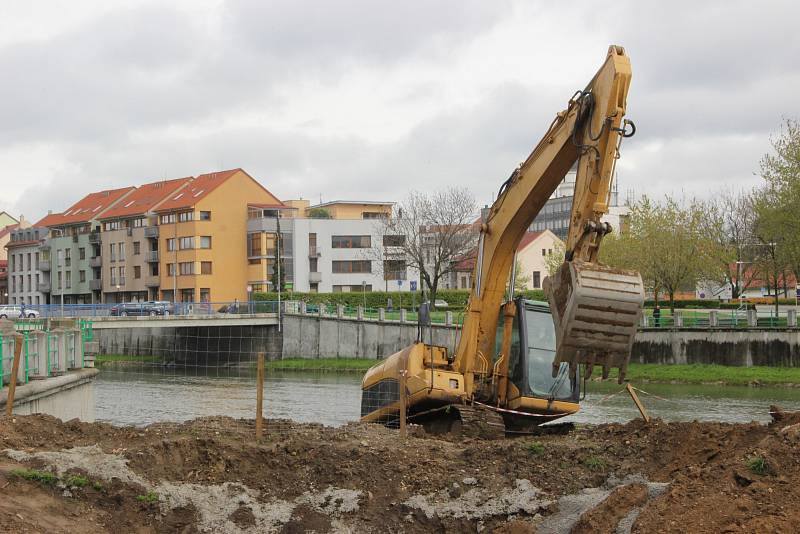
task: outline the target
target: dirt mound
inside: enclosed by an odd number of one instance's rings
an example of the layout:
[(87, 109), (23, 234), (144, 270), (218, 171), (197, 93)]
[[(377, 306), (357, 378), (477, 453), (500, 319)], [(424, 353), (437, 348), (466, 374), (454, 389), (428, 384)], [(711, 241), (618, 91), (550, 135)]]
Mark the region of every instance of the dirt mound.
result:
[[(580, 427), (568, 434), (497, 440), (468, 439), (451, 441), (413, 434), (403, 443), (396, 430), (370, 425), (351, 424), (335, 429), (286, 421), (267, 421), (265, 439), (255, 443), (253, 421), (213, 418), (138, 428), (61, 421), (47, 416), (0, 418), (0, 449), (7, 450), (0, 466), (0, 531), (48, 531), (93, 532), (305, 531), (408, 532), (492, 531), (503, 532), (615, 531), (621, 526), (634, 532), (791, 531), (800, 521), (800, 460), (797, 456), (800, 434), (791, 430), (800, 420), (796, 414), (783, 414), (772, 424), (665, 423), (660, 421)], [(58, 483), (46, 484), (12, 475), (11, 470), (33, 468), (60, 473)], [(571, 514), (565, 506), (582, 495), (590, 496), (590, 507)], [(58, 487), (77, 472), (88, 480), (82, 487)], [(653, 482), (669, 483), (662, 495), (652, 495), (648, 489)], [(73, 525), (58, 518), (73, 518), (76, 511), (85, 519)]]

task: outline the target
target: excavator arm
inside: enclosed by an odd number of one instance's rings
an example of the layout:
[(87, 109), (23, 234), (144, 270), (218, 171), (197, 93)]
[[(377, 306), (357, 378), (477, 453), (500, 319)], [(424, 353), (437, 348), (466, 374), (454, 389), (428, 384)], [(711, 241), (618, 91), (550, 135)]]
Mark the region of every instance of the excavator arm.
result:
[[(555, 277), (544, 281), (556, 329), (556, 355), (554, 359), (554, 371), (565, 361), (574, 370), (581, 363), (603, 366), (606, 376), (610, 366), (620, 367), (621, 380), (628, 362), (636, 326), (644, 297), (641, 277), (635, 272), (611, 269), (598, 263), (597, 258), (601, 239), (612, 230), (599, 220), (608, 210), (610, 188), (622, 138), (633, 134), (625, 128), (634, 128), (624, 118), (631, 75), (630, 61), (621, 47), (612, 45), (602, 66), (584, 90), (575, 93), (565, 111), (559, 112), (539, 144), (502, 186), (498, 196), (481, 226), (473, 285), (452, 367), (463, 374), (466, 393), (474, 391), (476, 362), (491, 361), (495, 348), (500, 309), (505, 297), (517, 246), (539, 212), (573, 165), (578, 161), (578, 168), (565, 259)], [(503, 350), (507, 355), (509, 335), (503, 335)], [(508, 358), (498, 374), (507, 376)], [(513, 317), (513, 311), (505, 310), (506, 323)]]

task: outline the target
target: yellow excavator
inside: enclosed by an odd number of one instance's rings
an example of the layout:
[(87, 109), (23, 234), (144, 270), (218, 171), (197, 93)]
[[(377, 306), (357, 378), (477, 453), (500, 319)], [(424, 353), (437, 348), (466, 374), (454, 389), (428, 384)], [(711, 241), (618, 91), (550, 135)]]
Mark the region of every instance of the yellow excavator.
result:
[[(361, 421), (389, 423), (397, 420), (400, 404), (399, 384), (404, 383), (407, 419), (434, 431), (477, 428), (496, 432), (526, 432), (541, 424), (579, 411), (582, 378), (590, 376), (595, 365), (601, 366), (605, 378), (612, 367), (618, 367), (620, 383), (624, 378), (644, 298), (642, 279), (638, 272), (610, 268), (597, 261), (601, 240), (613, 229), (600, 219), (608, 210), (614, 168), (622, 140), (636, 132), (632, 122), (624, 118), (631, 75), (630, 62), (622, 47), (611, 45), (604, 63), (584, 90), (576, 91), (565, 110), (558, 113), (541, 141), (501, 187), (498, 197), (481, 221), (472, 287), (456, 351), (419, 341), (375, 365), (363, 376)], [(555, 275), (543, 280), (548, 303), (513, 299), (515, 249), (541, 209), (570, 169), (577, 164), (577, 174), (564, 261)]]

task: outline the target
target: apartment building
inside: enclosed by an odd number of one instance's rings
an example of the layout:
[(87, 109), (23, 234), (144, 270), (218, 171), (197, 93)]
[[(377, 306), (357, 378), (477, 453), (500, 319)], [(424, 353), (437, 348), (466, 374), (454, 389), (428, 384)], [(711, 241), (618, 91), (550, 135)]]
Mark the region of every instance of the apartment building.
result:
[(392, 202), (338, 201), (311, 206), (307, 200), (289, 200), (281, 205), (266, 206), (250, 205), (248, 225), (248, 248), (249, 284), (255, 292), (273, 290), (273, 275), (276, 264), (275, 239), (278, 223), (283, 240), (281, 254), (286, 288), (300, 292), (336, 292), (392, 290), (410, 291), (418, 278), (418, 273), (408, 267), (401, 249), (403, 236), (385, 236), (379, 219), (391, 216)]
[(8, 264), (7, 260), (0, 260), (0, 304), (8, 304), (9, 300), (8, 285)]
[(241, 168), (200, 175), (152, 209), (157, 216), (158, 248), (158, 266), (161, 299), (180, 302), (201, 302), (243, 300), (247, 298), (249, 265), (246, 260), (248, 247), (248, 204), (281, 205), (280, 201)]
[(94, 259), (93, 268), (100, 264), (103, 301), (109, 303), (155, 300), (160, 299), (159, 230), (154, 210), (193, 181), (189, 177), (150, 183), (140, 186), (113, 207), (104, 212), (98, 219), (101, 224), (101, 254)]
[(4, 293), (6, 302), (13, 304), (48, 304), (50, 300), (50, 266), (50, 250), (46, 243), (49, 232), (48, 228), (41, 226), (37, 224), (32, 227), (14, 230), (11, 234), (9, 242), (5, 245), (8, 255), (7, 287)]
[(50, 231), (49, 239), (39, 248), (43, 251), (48, 251), (51, 259), (51, 303), (84, 304), (102, 302), (102, 294), (101, 225), (99, 219), (107, 210), (117, 205), (135, 190), (134, 186), (124, 188), (91, 193), (63, 212), (46, 216), (38, 225), (47, 227)]

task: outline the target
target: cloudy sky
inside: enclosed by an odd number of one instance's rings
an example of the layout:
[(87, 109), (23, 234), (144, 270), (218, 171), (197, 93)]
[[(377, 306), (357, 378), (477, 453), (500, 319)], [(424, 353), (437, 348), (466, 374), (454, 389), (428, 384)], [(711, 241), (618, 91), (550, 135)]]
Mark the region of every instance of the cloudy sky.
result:
[(484, 203), (528, 153), (575, 89), (582, 88), (602, 62), (610, 42), (626, 46), (634, 73), (627, 113), (638, 125), (637, 136), (625, 142), (619, 168), (620, 189), (657, 195), (670, 192), (707, 196), (726, 188), (747, 188), (758, 182), (758, 163), (784, 118), (800, 118), (797, 95), (800, 90), (800, 1), (645, 2), (616, 0), (588, 2), (435, 0), (414, 2), (371, 0), (311, 1), (191, 0), (170, 2), (142, 0), (78, 0), (71, 2), (0, 2), (0, 208), (35, 220), (49, 209), (59, 211), (91, 191), (242, 166), (281, 198), (398, 200), (409, 190), (465, 185)]

